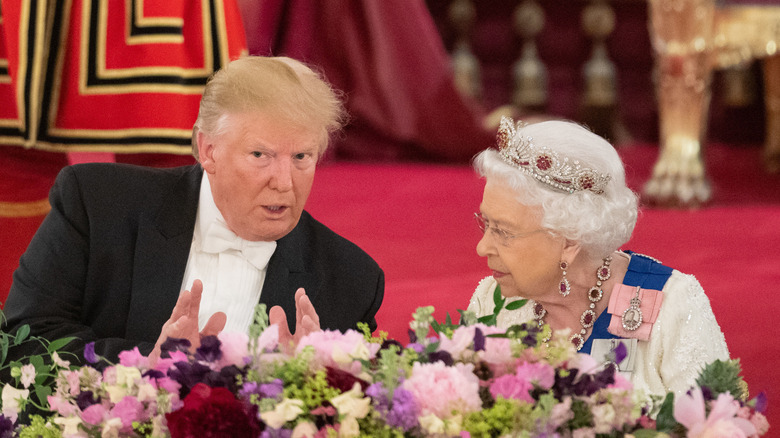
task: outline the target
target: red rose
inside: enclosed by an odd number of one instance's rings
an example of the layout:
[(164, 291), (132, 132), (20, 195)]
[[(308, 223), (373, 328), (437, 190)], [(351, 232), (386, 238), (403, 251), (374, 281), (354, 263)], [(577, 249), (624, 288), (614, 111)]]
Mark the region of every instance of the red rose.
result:
[(213, 388), (198, 382), (184, 399), (182, 408), (174, 412), (166, 414), (167, 424), (172, 438), (209, 437), (224, 437), (229, 436), (233, 438), (248, 437), (257, 437), (261, 431), (260, 423), (257, 418), (255, 406), (238, 400), (228, 389), (219, 387)]

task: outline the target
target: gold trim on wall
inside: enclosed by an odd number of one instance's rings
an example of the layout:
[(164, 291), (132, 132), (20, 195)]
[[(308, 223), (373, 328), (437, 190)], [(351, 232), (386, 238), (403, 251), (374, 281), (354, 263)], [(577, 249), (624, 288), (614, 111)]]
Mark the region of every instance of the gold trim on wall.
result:
[(37, 201), (23, 202), (0, 202), (0, 217), (9, 218), (43, 216), (49, 212), (51, 208), (48, 199), (42, 199)]

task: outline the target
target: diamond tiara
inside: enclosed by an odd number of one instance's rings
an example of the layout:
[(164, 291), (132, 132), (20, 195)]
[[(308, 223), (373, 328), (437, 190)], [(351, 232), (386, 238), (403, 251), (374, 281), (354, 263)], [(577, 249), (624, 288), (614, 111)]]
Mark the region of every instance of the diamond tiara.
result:
[(497, 145), (499, 149), (499, 153), (503, 161), (529, 174), (539, 181), (559, 190), (570, 193), (584, 190), (588, 190), (596, 194), (604, 194), (604, 188), (611, 178), (610, 175), (602, 174), (590, 168), (582, 166), (578, 160), (571, 160), (546, 147), (538, 147), (534, 145), (533, 138), (522, 135), (518, 131), (527, 125), (519, 120), (516, 125), (509, 117), (502, 117), (497, 135)]

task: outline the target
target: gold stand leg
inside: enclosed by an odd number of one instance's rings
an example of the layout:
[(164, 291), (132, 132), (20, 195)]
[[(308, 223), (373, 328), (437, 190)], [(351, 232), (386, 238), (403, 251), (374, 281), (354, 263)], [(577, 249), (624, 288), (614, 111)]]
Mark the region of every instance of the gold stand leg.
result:
[(765, 169), (770, 173), (780, 173), (780, 54), (763, 60), (765, 92), (766, 120), (766, 141), (763, 156), (763, 161)]
[(711, 197), (711, 187), (706, 175), (703, 157), (703, 140), (705, 136), (710, 99), (713, 64), (712, 38), (714, 29), (715, 0), (650, 0), (650, 24), (656, 58), (657, 94), (659, 103), (660, 153), (650, 180), (644, 186), (643, 196), (650, 204), (677, 207), (694, 207), (708, 202)]

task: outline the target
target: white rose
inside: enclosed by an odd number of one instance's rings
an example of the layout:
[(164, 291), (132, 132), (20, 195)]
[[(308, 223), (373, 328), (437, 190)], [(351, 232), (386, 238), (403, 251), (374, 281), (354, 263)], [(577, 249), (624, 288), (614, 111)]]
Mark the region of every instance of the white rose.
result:
[(8, 384), (3, 387), (2, 394), (2, 414), (7, 418), (15, 422), (19, 412), (20, 401), (24, 402), (29, 396), (29, 390), (20, 390)]
[(359, 426), (356, 419), (352, 416), (348, 416), (340, 422), (339, 432), (338, 434), (339, 438), (349, 438), (358, 437), (360, 434)]
[(131, 388), (135, 386), (137, 381), (142, 378), (141, 372), (138, 368), (132, 367), (127, 367), (120, 365), (116, 365), (116, 384), (126, 386), (127, 388)]
[(370, 360), (371, 353), (367, 346), (364, 342), (358, 342), (352, 350), (351, 355), (353, 359), (362, 360)]
[(444, 422), (440, 419), (434, 414), (429, 414), (418, 418), (420, 425), (427, 434), (432, 435), (436, 435), (443, 434), (445, 431)]
[(33, 384), (35, 380), (36, 374), (35, 366), (30, 363), (21, 367), (21, 382), (24, 388), (29, 388), (29, 386)]
[(369, 413), (371, 400), (367, 397), (364, 397), (359, 383), (355, 383), (350, 391), (341, 394), (331, 399), (330, 401), (337, 410), (340, 415), (351, 416), (355, 418), (363, 418)]
[(121, 401), (124, 397), (128, 395), (128, 390), (125, 386), (117, 385), (107, 385), (104, 390), (109, 394), (109, 398), (111, 403), (115, 404)]
[(122, 419), (115, 417), (111, 418), (104, 422), (104, 426), (101, 433), (101, 438), (119, 438), (119, 432), (122, 427)]
[(271, 428), (278, 429), (282, 427), (286, 422), (291, 421), (298, 417), (300, 414), (304, 412), (302, 408), (303, 404), (303, 401), (298, 399), (284, 399), (283, 401), (277, 404), (273, 410), (261, 413), (260, 416), (263, 421)]
[(82, 420), (77, 416), (72, 417), (57, 417), (53, 419), (54, 423), (62, 427), (62, 433), (64, 437), (83, 436), (79, 429), (79, 425), (82, 424)]
[(315, 424), (311, 422), (307, 421), (303, 421), (296, 425), (292, 432), (291, 438), (311, 438), (317, 433), (317, 429)]

